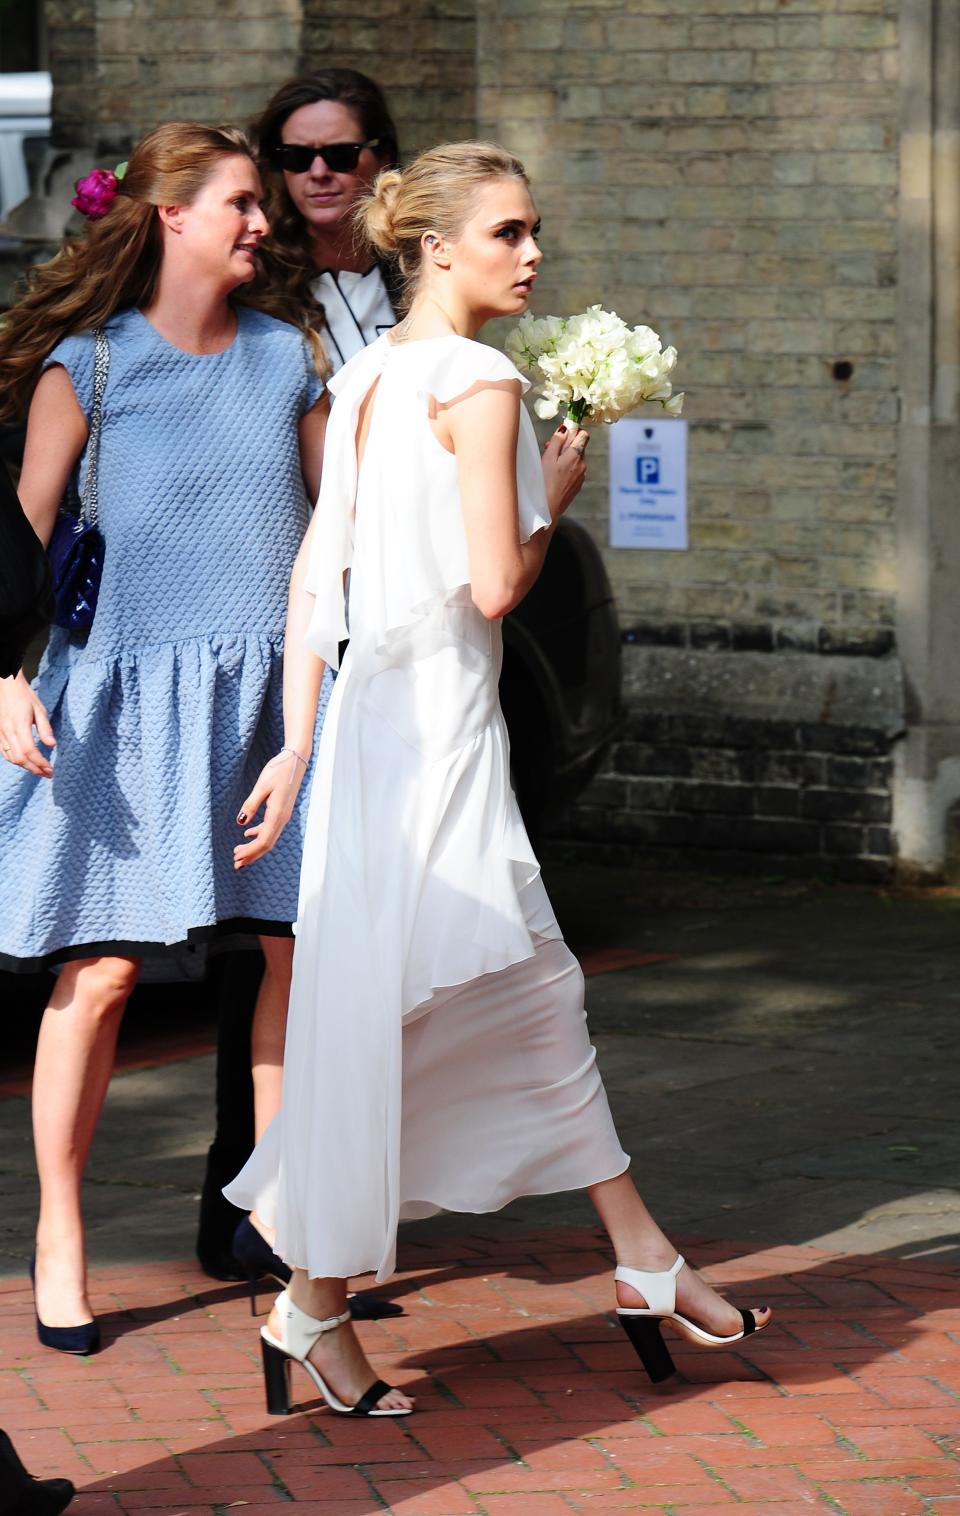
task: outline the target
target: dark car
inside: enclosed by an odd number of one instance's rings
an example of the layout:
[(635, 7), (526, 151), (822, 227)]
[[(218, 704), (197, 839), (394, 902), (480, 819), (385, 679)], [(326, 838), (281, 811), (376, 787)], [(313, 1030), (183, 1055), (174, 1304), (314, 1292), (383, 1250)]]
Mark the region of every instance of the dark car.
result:
[(600, 552), (586, 528), (565, 516), (558, 526), (538, 582), (503, 624), (504, 656), (500, 689), (502, 706), (510, 735), (514, 785), (527, 828), (535, 838), (544, 824), (576, 795), (593, 775), (620, 722), (621, 667), (620, 634), (613, 593)]

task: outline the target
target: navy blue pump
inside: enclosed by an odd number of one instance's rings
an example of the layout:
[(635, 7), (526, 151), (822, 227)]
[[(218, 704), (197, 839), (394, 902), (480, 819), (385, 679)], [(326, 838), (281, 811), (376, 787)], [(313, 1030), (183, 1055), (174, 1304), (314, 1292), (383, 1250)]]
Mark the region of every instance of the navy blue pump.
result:
[[(233, 1255), (247, 1277), (252, 1315), (257, 1315), (256, 1296), (256, 1283), (261, 1277), (271, 1277), (282, 1286), (287, 1286), (291, 1277), (291, 1268), (270, 1248), (269, 1244), (247, 1217), (243, 1217), (235, 1232), (232, 1245)], [(359, 1291), (348, 1298), (350, 1314), (354, 1320), (387, 1318), (403, 1314), (402, 1305), (371, 1292)]]
[[(96, 1320), (70, 1327), (49, 1327), (41, 1321), (35, 1305), (35, 1316), (38, 1339), (43, 1346), (62, 1352), (84, 1356), (96, 1353), (101, 1346), (100, 1329)], [(36, 1261), (35, 1250), (29, 1262), (30, 1281), (35, 1293), (36, 1283), (35, 1275)]]

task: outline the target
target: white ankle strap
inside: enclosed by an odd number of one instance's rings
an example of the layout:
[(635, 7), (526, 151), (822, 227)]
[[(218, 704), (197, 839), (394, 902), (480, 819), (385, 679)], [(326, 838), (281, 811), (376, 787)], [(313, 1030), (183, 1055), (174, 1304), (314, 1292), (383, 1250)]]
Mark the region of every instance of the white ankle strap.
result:
[(639, 1271), (620, 1264), (615, 1270), (615, 1280), (629, 1285), (642, 1295), (648, 1308), (656, 1314), (673, 1314), (676, 1306), (676, 1278), (685, 1263), (683, 1256), (678, 1254), (676, 1261), (669, 1270), (655, 1272)]
[(274, 1304), (281, 1321), (281, 1339), (286, 1350), (298, 1359), (304, 1359), (319, 1337), (349, 1321), (351, 1313), (348, 1309), (341, 1314), (320, 1320), (310, 1316), (299, 1308), (291, 1299), (288, 1291), (284, 1290), (276, 1299)]

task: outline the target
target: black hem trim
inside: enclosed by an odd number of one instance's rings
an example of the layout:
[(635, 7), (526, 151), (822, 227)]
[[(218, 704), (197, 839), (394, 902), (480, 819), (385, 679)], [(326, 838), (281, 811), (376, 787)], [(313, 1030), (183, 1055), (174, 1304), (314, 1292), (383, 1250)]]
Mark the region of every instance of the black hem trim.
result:
[(290, 923), (237, 916), (206, 926), (189, 929), (185, 938), (173, 944), (151, 941), (110, 940), (69, 945), (33, 958), (17, 957), (0, 951), (0, 971), (22, 974), (36, 973), (45, 969), (52, 969), (70, 961), (101, 956), (127, 956), (159, 961), (213, 943), (221, 950), (238, 945), (231, 940), (241, 936), (293, 937), (293, 929)]

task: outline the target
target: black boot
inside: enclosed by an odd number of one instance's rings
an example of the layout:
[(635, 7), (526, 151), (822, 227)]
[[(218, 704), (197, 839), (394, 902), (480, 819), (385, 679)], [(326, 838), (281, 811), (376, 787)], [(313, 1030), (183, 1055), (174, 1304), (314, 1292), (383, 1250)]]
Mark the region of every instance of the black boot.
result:
[(216, 1133), (208, 1154), (201, 1200), (196, 1252), (202, 1268), (209, 1276), (227, 1281), (246, 1278), (246, 1272), (233, 1257), (232, 1246), (234, 1234), (245, 1213), (232, 1205), (222, 1194), (222, 1187), (236, 1177), (254, 1147), (253, 1089), (251, 1067), (251, 1034), (254, 1010), (263, 970), (263, 958), (258, 949), (231, 951), (214, 960), (208, 979), (209, 992), (219, 1007), (216, 1079)]
[(236, 1176), (246, 1159), (235, 1162), (229, 1157), (225, 1162), (215, 1142), (208, 1151), (206, 1168), (201, 1196), (199, 1222), (196, 1243), (196, 1253), (204, 1273), (215, 1279), (229, 1281), (241, 1280), (246, 1277), (244, 1270), (232, 1254), (232, 1239), (238, 1225), (245, 1215), (230, 1203), (222, 1193), (222, 1187)]
[(24, 1468), (6, 1432), (0, 1430), (0, 1516), (59, 1516), (73, 1498), (75, 1491), (73, 1484), (67, 1479), (53, 1479), (41, 1480), (32, 1478)]

